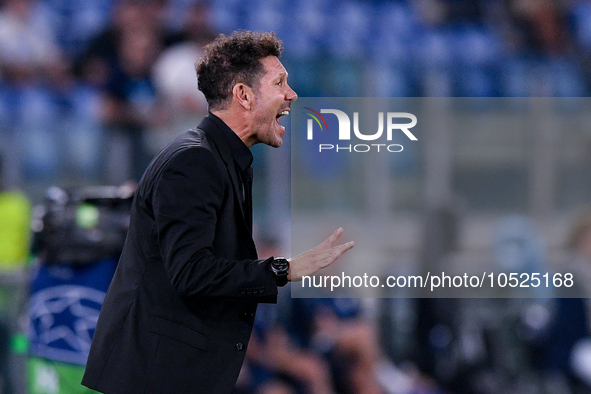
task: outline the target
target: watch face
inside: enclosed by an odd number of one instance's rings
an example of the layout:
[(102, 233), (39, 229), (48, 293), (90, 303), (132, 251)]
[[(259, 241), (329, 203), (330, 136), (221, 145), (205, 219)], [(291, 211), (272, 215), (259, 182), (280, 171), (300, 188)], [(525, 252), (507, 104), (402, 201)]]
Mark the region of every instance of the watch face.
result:
[(287, 273), (289, 269), (289, 262), (285, 259), (275, 259), (272, 264), (274, 269), (279, 273)]
[(281, 287), (286, 285), (288, 281), (289, 269), (290, 265), (289, 261), (284, 258), (275, 258), (267, 267), (276, 275), (277, 285)]

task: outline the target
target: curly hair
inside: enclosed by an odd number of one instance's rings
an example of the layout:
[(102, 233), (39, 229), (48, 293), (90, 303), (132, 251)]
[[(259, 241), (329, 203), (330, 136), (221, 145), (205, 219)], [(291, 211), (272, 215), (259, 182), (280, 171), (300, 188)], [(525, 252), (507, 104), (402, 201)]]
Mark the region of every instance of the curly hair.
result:
[(283, 42), (272, 32), (237, 31), (228, 36), (221, 34), (211, 43), (205, 47), (203, 56), (196, 65), (198, 87), (203, 93), (207, 101), (210, 110), (225, 108), (231, 99), (233, 87), (238, 83), (243, 83), (257, 91), (258, 83), (264, 72), (263, 66), (259, 59), (269, 56), (281, 56), (283, 49)]

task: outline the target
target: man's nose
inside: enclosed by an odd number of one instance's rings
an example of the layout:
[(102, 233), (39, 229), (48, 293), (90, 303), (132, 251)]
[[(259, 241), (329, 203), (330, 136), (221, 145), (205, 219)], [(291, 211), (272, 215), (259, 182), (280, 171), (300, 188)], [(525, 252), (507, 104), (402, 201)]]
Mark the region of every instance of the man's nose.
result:
[(286, 96), (287, 100), (292, 102), (296, 100), (297, 100), (298, 96), (296, 92), (288, 85), (288, 91), (286, 94)]

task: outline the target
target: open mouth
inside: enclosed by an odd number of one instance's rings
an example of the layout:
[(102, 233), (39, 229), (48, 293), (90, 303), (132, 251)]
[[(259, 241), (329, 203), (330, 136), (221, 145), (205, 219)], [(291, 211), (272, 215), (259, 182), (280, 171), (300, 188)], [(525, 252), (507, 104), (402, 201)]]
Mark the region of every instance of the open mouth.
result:
[(279, 118), (283, 116), (291, 114), (289, 110), (284, 110), (277, 114), (276, 119), (277, 124), (282, 128), (284, 129), (286, 128), (279, 123)]

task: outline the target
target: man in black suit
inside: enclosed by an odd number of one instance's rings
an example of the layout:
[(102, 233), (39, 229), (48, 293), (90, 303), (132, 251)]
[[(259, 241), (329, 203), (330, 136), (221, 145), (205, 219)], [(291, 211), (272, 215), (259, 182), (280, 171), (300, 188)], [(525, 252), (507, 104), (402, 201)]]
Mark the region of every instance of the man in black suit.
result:
[(334, 245), (343, 231), (339, 229), (320, 245), (289, 260), (281, 258), (258, 259), (252, 236), (251, 169), (252, 155), (249, 148), (258, 142), (279, 148), (285, 131), (277, 119), (289, 113), (291, 103), (298, 97), (287, 83), (287, 72), (278, 58), (283, 50), (282, 42), (272, 33), (241, 32), (219, 37), (207, 47), (197, 67), (199, 88), (207, 99), (210, 112), (197, 129), (186, 132), (161, 151), (149, 166), (139, 184), (132, 207), (131, 224), (119, 264), (101, 311), (82, 384), (104, 393), (203, 393), (214, 394), (231, 392), (243, 361), (252, 328), (257, 305), (261, 302), (276, 302), (277, 288), (289, 280), (296, 281), (329, 265), (355, 244), (351, 241), (340, 245)]

